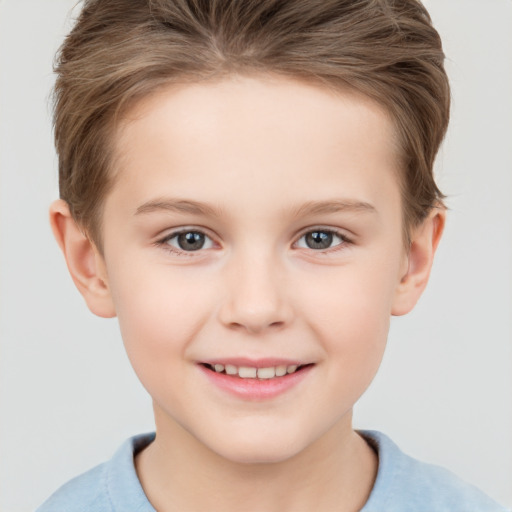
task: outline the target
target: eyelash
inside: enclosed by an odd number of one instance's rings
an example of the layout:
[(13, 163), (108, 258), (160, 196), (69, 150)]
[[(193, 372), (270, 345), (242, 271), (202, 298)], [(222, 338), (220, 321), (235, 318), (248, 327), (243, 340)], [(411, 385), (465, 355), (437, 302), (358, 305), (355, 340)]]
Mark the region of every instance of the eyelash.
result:
[[(313, 233), (323, 233), (331, 235), (340, 239), (339, 243), (331, 247), (324, 249), (313, 249), (309, 247), (302, 247), (316, 253), (323, 254), (332, 253), (344, 249), (348, 245), (353, 244), (353, 241), (343, 233), (334, 229), (330, 228), (314, 227), (302, 232), (293, 245), (295, 245), (303, 238), (307, 235)], [(175, 255), (192, 257), (197, 253), (202, 252), (203, 247), (201, 247), (197, 250), (188, 251), (176, 248), (170, 245), (169, 241), (176, 238), (182, 234), (194, 233), (202, 235), (207, 239), (214, 243), (213, 239), (200, 229), (188, 228), (174, 231), (158, 241), (154, 244)]]
[(177, 237), (182, 234), (195, 233), (200, 234), (214, 243), (212, 237), (208, 236), (204, 231), (200, 229), (190, 228), (185, 228), (172, 232), (156, 242), (156, 245), (169, 252), (175, 255), (189, 257), (195, 256), (195, 253), (201, 252), (202, 246), (199, 250), (191, 251), (187, 251), (176, 248), (170, 245), (169, 242), (173, 239)]

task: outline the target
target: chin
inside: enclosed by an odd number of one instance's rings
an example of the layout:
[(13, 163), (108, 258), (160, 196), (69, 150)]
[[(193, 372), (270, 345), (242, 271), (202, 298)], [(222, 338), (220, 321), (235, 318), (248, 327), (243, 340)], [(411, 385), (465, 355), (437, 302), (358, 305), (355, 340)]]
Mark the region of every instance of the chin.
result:
[(291, 441), (289, 436), (276, 436), (275, 433), (269, 433), (264, 437), (250, 434), (253, 432), (247, 432), (247, 435), (243, 437), (237, 436), (228, 436), (223, 442), (210, 444), (210, 448), (220, 456), (229, 461), (240, 464), (275, 464), (283, 462), (295, 456), (305, 449), (309, 444), (304, 440), (299, 440)]
[(233, 463), (249, 465), (262, 464), (278, 464), (292, 458), (293, 456), (297, 455), (297, 451), (291, 450), (280, 450), (277, 452), (274, 450), (267, 450), (263, 448), (245, 447), (241, 447), (239, 450), (233, 449), (235, 447), (230, 447), (229, 451), (218, 454)]

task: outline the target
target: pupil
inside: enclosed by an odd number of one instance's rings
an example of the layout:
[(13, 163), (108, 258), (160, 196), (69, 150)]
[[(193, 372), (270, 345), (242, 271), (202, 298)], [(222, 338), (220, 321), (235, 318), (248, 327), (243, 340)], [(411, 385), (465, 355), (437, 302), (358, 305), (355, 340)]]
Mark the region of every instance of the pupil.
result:
[(324, 249), (329, 248), (332, 243), (333, 237), (332, 233), (324, 232), (315, 232), (310, 233), (306, 235), (306, 243), (309, 248), (316, 249)]
[(197, 250), (202, 248), (205, 242), (205, 238), (202, 233), (194, 232), (181, 233), (183, 234), (178, 235), (178, 243), (181, 249), (186, 250), (192, 251)]

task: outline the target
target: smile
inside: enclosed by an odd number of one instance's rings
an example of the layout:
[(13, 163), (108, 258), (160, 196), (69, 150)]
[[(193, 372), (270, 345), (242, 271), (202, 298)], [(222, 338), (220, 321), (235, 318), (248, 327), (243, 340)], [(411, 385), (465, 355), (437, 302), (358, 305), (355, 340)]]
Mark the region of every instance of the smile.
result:
[(243, 400), (256, 401), (269, 400), (287, 392), (294, 388), (310, 374), (312, 369), (316, 366), (314, 363), (302, 364), (291, 361), (280, 361), (272, 360), (254, 362), (241, 360), (221, 361), (200, 362), (198, 367), (207, 378), (210, 383), (214, 384), (217, 389)]
[(236, 366), (232, 364), (222, 364), (218, 363), (213, 365), (207, 364), (203, 365), (214, 372), (237, 377), (244, 379), (272, 379), (278, 377), (284, 377), (285, 375), (292, 374), (302, 369), (305, 365), (284, 365), (272, 366), (260, 368), (248, 366)]

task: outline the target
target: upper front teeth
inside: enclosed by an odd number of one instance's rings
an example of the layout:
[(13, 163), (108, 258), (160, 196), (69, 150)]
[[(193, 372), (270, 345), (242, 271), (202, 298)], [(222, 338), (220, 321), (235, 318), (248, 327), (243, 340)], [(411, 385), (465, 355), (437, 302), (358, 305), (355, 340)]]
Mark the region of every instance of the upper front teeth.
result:
[(295, 372), (299, 365), (281, 365), (274, 367), (259, 368), (242, 366), (238, 367), (229, 364), (225, 365), (221, 364), (214, 364), (213, 369), (219, 373), (225, 371), (226, 374), (231, 375), (237, 375), (242, 378), (249, 378), (270, 379), (277, 376), (278, 377)]

